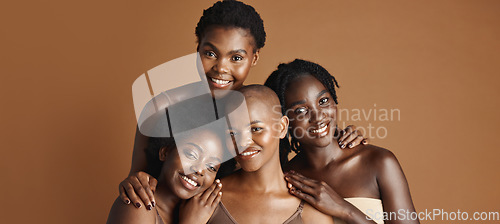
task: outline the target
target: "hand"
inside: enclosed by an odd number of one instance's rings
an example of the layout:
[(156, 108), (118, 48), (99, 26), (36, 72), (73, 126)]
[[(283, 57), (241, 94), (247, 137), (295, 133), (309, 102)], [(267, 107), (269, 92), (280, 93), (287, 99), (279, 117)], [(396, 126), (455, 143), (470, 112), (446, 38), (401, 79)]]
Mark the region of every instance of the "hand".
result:
[(222, 192), (220, 191), (222, 187), (222, 183), (217, 179), (208, 189), (201, 193), (183, 202), (180, 207), (180, 215), (179, 219), (181, 224), (183, 223), (196, 224), (198, 223), (203, 224), (207, 223), (221, 199), (222, 197)]
[(304, 176), (293, 171), (291, 171), (285, 174), (285, 178), (288, 183), (287, 185), (291, 194), (307, 202), (318, 210), (326, 214), (337, 217), (340, 217), (345, 209), (347, 202), (341, 197), (328, 185), (324, 182), (311, 179)]
[(155, 205), (154, 193), (156, 189), (157, 181), (154, 177), (144, 172), (140, 171), (128, 177), (120, 183), (119, 187), (120, 197), (125, 204), (130, 204), (132, 200), (134, 205), (138, 208), (142, 206), (141, 202), (143, 202), (147, 209), (151, 210)]
[(352, 148), (362, 143), (364, 145), (368, 144), (368, 138), (364, 138), (361, 132), (354, 125), (350, 125), (340, 132), (343, 135), (339, 137), (338, 143), (339, 141), (339, 145), (343, 150), (347, 145), (347, 147)]

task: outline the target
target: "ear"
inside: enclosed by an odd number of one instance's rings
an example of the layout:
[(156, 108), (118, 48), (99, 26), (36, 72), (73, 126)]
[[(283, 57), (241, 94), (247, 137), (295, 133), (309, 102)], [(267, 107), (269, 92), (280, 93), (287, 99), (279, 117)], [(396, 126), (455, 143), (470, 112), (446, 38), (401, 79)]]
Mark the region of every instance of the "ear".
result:
[(288, 131), (289, 122), (289, 118), (286, 116), (282, 116), (280, 120), (281, 129), (280, 132), (280, 136), (279, 134), (280, 139), (283, 139), (286, 135)]
[(260, 48), (259, 50), (258, 48), (254, 54), (254, 56), (252, 60), (252, 66), (255, 66), (257, 63), (259, 59)]
[(159, 151), (159, 160), (163, 162), (166, 160), (167, 155), (167, 151), (168, 151), (167, 147), (162, 147)]

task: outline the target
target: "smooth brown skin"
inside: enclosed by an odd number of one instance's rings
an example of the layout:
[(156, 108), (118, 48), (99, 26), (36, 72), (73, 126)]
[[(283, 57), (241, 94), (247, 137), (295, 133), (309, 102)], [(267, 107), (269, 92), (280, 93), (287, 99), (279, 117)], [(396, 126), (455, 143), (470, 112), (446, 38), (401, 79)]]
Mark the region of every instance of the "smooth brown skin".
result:
[[(303, 137), (299, 139), (302, 151), (287, 164), (286, 170), (292, 170), (297, 172), (286, 173), (287, 181), (293, 185), (290, 189), (291, 194), (305, 200), (319, 210), (329, 215), (343, 219), (348, 223), (375, 223), (366, 219), (364, 214), (342, 198), (352, 197), (368, 197), (382, 200), (384, 212), (397, 212), (398, 208), (411, 212), (415, 211), (405, 176), (395, 156), (386, 149), (371, 145), (359, 145), (350, 150), (342, 150), (333, 135), (336, 118), (337, 106), (330, 94), (320, 81), (311, 75), (305, 74), (292, 81), (288, 87), (285, 98), (286, 105), (289, 112), (291, 130)], [(329, 123), (330, 131), (326, 137), (311, 136), (308, 131)], [(419, 220), (386, 220), (385, 223), (419, 223)]]
[[(239, 224), (253, 223), (282, 223), (294, 213), (300, 204), (300, 200), (289, 194), (279, 160), (279, 139), (285, 137), (288, 126), (288, 118), (272, 112), (273, 106), (279, 105), (278, 98), (272, 90), (266, 87), (253, 85), (244, 87), (240, 90), (244, 94), (250, 115), (250, 128), (250, 134), (242, 130), (235, 130), (234, 125), (232, 131), (235, 136), (243, 138), (240, 142), (244, 143), (243, 148), (253, 148), (261, 151), (249, 160), (243, 160), (239, 157), (235, 157), (242, 168), (221, 180), (224, 185), (224, 195), (222, 199), (225, 206)], [(304, 223), (333, 223), (333, 219), (308, 205), (305, 205), (302, 215)], [(244, 194), (244, 200), (241, 199)]]
[[(178, 148), (168, 149), (165, 147), (159, 150), (159, 159), (164, 162), (158, 183), (158, 188), (156, 193), (158, 205), (154, 208), (148, 206), (147, 209), (136, 209), (121, 202), (119, 198), (116, 199), (111, 209), (107, 223), (158, 223), (157, 211), (164, 223), (172, 223), (174, 209), (181, 200), (186, 200), (180, 207), (190, 206), (190, 210), (197, 214), (187, 216), (181, 212), (179, 218), (182, 223), (199, 223), (206, 222), (213, 212), (220, 200), (222, 195), (220, 191), (222, 186), (218, 180), (213, 184), (222, 155), (221, 149), (223, 142), (218, 139), (216, 135), (208, 130), (203, 130), (193, 135), (197, 137), (190, 137), (178, 143)], [(180, 175), (186, 175), (200, 185), (194, 189), (189, 189), (184, 186)]]
[[(233, 81), (228, 88), (235, 90), (239, 89), (248, 75), (250, 68), (256, 65), (259, 59), (259, 53), (260, 49), (256, 49), (255, 44), (255, 40), (247, 30), (240, 28), (231, 28), (215, 26), (206, 31), (205, 35), (201, 39), (197, 49), (200, 54), (203, 66), (208, 79), (211, 77)], [(133, 204), (139, 208), (143, 205), (155, 207), (155, 199), (153, 195), (156, 188), (156, 180), (148, 174), (144, 172), (147, 166), (146, 154), (145, 150), (147, 146), (148, 137), (141, 134), (136, 127), (136, 134), (134, 144), (132, 160), (132, 165), (128, 177), (119, 184), (120, 197), (125, 204)], [(359, 132), (355, 131), (355, 126), (350, 125), (344, 131), (342, 137), (338, 140), (341, 146), (351, 148), (360, 144), (367, 144), (369, 140), (364, 138)], [(209, 82), (209, 87), (213, 90), (214, 86)]]

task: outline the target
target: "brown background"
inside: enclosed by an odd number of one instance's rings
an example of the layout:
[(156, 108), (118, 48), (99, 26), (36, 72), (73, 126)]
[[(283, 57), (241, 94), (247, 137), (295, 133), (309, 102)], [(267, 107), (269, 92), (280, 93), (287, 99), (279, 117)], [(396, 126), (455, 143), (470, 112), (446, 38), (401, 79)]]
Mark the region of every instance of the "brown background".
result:
[[(417, 211), (440, 209), (447, 211), (500, 211), (500, 181), (498, 175), (500, 151), (497, 146), (499, 137), (500, 81), (500, 1), (493, 0), (359, 1), (249, 1), (258, 11), (264, 20), (268, 38), (258, 65), (252, 71), (247, 83), (262, 83), (279, 62), (287, 62), (298, 57), (318, 62), (336, 76), (341, 85), (339, 96), (341, 109), (398, 109), (402, 112), (400, 121), (345, 121), (365, 128), (370, 123), (377, 127), (386, 127), (389, 135), (384, 139), (372, 138), (372, 143), (388, 148), (397, 155), (408, 179)], [(157, 65), (195, 51), (194, 28), (204, 9), (213, 4), (209, 1), (193, 0), (178, 2), (156, 1), (85, 1), (79, 2), (58, 0), (2, 3), (0, 16), (1, 30), (1, 113), (1, 215), (2, 223), (104, 223), (111, 205), (117, 194), (118, 184), (127, 174), (130, 166), (135, 120), (131, 91), (132, 82), (141, 74)], [(441, 221), (423, 221), (423, 223), (445, 223)]]

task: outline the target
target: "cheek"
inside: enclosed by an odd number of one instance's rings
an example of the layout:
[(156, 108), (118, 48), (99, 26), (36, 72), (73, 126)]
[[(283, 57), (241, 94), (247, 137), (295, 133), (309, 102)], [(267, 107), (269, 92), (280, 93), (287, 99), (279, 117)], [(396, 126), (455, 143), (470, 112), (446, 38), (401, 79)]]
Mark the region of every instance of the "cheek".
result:
[(248, 75), (248, 74), (250, 67), (250, 63), (246, 63), (245, 65), (235, 66), (235, 72), (233, 73), (233, 77), (239, 82), (243, 82), (246, 78)]

